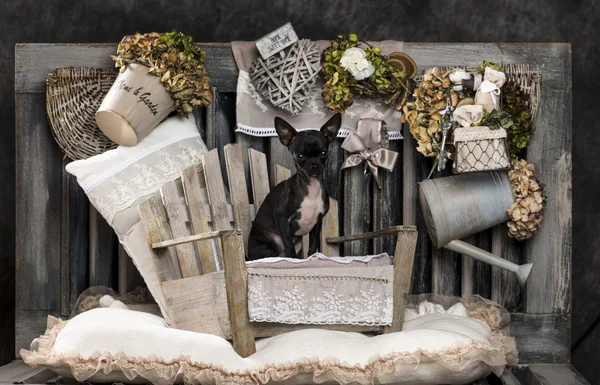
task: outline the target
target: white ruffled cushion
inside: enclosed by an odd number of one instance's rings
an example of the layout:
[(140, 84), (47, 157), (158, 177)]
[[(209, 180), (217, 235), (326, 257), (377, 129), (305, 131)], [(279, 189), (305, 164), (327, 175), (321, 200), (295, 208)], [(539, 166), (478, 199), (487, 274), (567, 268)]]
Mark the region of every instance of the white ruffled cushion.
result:
[(374, 382), (402, 384), (465, 384), (481, 378), (493, 371), (499, 375), (507, 363), (516, 364), (514, 340), (490, 329), (485, 323), (473, 318), (443, 313), (421, 315), (406, 322), (402, 332), (369, 337), (361, 334), (309, 329), (288, 333), (257, 341), (257, 352), (248, 358), (242, 359), (227, 341), (217, 336), (184, 331), (166, 327), (162, 318), (145, 313), (122, 309), (98, 308), (81, 314), (66, 322), (49, 317), (48, 332), (32, 343), (31, 351), (21, 350), (21, 355), (27, 364), (45, 366), (64, 376), (73, 377), (79, 381), (103, 382), (107, 381), (166, 384), (183, 381), (188, 384), (263, 384), (273, 380), (291, 384), (299, 383), (332, 381), (343, 384), (353, 383), (370, 384)]

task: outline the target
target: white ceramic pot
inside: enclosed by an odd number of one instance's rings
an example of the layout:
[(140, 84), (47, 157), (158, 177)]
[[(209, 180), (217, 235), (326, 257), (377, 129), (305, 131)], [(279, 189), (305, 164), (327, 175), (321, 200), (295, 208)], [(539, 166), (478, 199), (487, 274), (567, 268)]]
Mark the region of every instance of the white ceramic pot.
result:
[(98, 126), (107, 137), (119, 145), (128, 146), (134, 146), (164, 119), (174, 108), (173, 100), (162, 84), (159, 77), (149, 73), (149, 68), (140, 64), (128, 64), (124, 72), (120, 73), (105, 97), (95, 115)]

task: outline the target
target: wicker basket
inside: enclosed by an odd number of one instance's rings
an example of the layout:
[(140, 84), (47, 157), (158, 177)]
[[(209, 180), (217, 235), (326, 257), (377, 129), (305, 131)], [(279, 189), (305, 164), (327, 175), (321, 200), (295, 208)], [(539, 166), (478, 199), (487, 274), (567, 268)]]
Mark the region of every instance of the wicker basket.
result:
[(52, 133), (62, 152), (68, 157), (73, 160), (85, 159), (116, 147), (117, 145), (102, 133), (96, 123), (94, 115), (117, 76), (118, 70), (113, 69), (64, 67), (56, 69), (56, 74), (49, 74), (46, 83), (46, 107)]

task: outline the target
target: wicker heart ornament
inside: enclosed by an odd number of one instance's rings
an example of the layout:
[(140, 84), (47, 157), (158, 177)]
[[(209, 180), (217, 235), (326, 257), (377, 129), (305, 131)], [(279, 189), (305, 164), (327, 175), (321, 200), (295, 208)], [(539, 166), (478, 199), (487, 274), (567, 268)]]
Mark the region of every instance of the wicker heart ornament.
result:
[(317, 45), (308, 39), (298, 41), (288, 48), (264, 60), (260, 57), (253, 62), (250, 72), (251, 80), (257, 90), (264, 98), (268, 98), (274, 106), (288, 111), (294, 115), (299, 113), (309, 96), (311, 89), (314, 85), (320, 70), (320, 51)]

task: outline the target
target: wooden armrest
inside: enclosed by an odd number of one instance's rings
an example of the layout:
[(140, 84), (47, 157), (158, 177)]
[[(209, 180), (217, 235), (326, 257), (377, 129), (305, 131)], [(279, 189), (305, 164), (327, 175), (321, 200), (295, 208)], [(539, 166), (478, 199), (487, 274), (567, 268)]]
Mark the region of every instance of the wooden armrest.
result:
[(380, 237), (396, 235), (403, 232), (416, 232), (417, 230), (416, 226), (410, 225), (407, 226), (401, 225), (397, 226), (393, 226), (388, 228), (356, 235), (343, 236), (339, 237), (334, 237), (326, 238), (327, 243), (337, 244), (347, 242), (358, 240), (376, 238)]
[(235, 229), (233, 230), (225, 230), (215, 231), (197, 234), (189, 236), (177, 238), (160, 242), (153, 243), (152, 246), (153, 249), (163, 248), (182, 244), (192, 242), (220, 237), (227, 235), (242, 235), (241, 230)]

